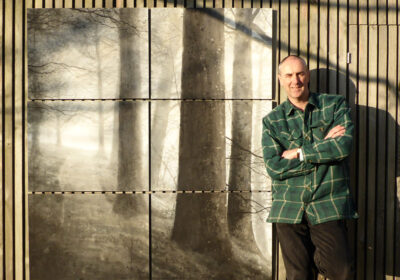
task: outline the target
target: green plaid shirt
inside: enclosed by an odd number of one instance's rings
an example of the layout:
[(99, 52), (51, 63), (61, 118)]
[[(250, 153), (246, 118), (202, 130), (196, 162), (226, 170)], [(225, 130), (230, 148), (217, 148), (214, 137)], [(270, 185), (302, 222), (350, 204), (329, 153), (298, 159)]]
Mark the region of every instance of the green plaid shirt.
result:
[[(354, 128), (350, 115), (350, 110), (343, 96), (311, 93), (304, 112), (296, 108), (287, 100), (278, 106), (263, 118), (263, 133), (262, 137), (263, 155), (267, 171), (272, 179), (272, 207), (267, 221), (279, 223), (301, 223), (304, 210), (312, 225), (334, 220), (359, 217), (355, 211), (349, 189), (349, 170), (346, 158), (350, 155)], [(281, 157), (284, 150), (294, 149), (301, 148), (304, 156), (304, 162), (297, 159), (288, 160)], [(344, 136), (323, 140), (329, 130), (339, 124), (345, 127), (346, 131)]]

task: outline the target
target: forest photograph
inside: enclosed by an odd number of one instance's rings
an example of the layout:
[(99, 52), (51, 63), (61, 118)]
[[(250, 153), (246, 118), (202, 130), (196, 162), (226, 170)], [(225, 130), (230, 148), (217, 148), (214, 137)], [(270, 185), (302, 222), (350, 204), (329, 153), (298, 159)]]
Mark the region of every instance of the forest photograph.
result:
[(28, 155), (29, 271), (32, 279), (271, 279), (272, 261), (272, 227), (266, 221), (271, 203), (271, 183), (265, 169), (261, 148), (262, 118), (272, 110), (275, 75), (273, 9), (27, 9), (28, 67), (27, 138)]

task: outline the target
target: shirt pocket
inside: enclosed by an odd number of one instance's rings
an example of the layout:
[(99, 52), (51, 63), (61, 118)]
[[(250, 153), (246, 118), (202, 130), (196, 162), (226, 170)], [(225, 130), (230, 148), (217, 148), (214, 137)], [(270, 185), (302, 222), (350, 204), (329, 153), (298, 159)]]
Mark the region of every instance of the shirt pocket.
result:
[(333, 118), (330, 118), (326, 119), (320, 119), (320, 120), (313, 123), (310, 127), (311, 128), (314, 141), (321, 140), (323, 140), (333, 126), (334, 119)]
[(300, 147), (303, 143), (303, 139), (302, 132), (299, 130), (295, 130), (291, 131), (281, 131), (280, 133), (282, 141), (283, 144), (286, 150), (292, 149)]

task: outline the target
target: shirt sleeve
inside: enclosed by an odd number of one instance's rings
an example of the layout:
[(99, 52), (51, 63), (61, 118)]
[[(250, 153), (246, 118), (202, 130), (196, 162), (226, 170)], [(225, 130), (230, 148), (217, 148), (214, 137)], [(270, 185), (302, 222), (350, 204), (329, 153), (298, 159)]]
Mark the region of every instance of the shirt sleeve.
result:
[(268, 121), (264, 118), (263, 123), (262, 143), (263, 151), (263, 156), (267, 172), (273, 180), (284, 180), (293, 177), (304, 175), (311, 173), (314, 169), (314, 165), (306, 162), (301, 161), (298, 159), (287, 159), (280, 157), (284, 150), (283, 148), (273, 135), (269, 127)]
[(301, 149), (303, 153), (304, 161), (310, 163), (327, 163), (336, 161), (340, 161), (344, 159), (349, 156), (351, 152), (352, 146), (354, 127), (352, 122), (350, 113), (350, 109), (343, 97), (338, 100), (335, 111), (334, 116), (334, 120), (332, 128), (338, 125), (341, 125), (345, 127), (345, 131), (344, 135), (339, 137), (326, 139), (318, 140), (312, 143), (304, 145)]

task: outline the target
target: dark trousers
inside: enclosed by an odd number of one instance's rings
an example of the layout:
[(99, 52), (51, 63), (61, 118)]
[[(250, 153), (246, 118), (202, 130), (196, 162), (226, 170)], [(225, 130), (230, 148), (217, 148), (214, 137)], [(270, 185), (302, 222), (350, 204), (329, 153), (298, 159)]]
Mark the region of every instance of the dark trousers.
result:
[(308, 221), (305, 214), (301, 224), (293, 224), (277, 223), (276, 226), (278, 238), (280, 242), (288, 280), (302, 280), (315, 279), (315, 268), (322, 274), (331, 280), (354, 279), (354, 261), (349, 250), (346, 225), (344, 220), (340, 220), (328, 222), (316, 225), (311, 225)]

